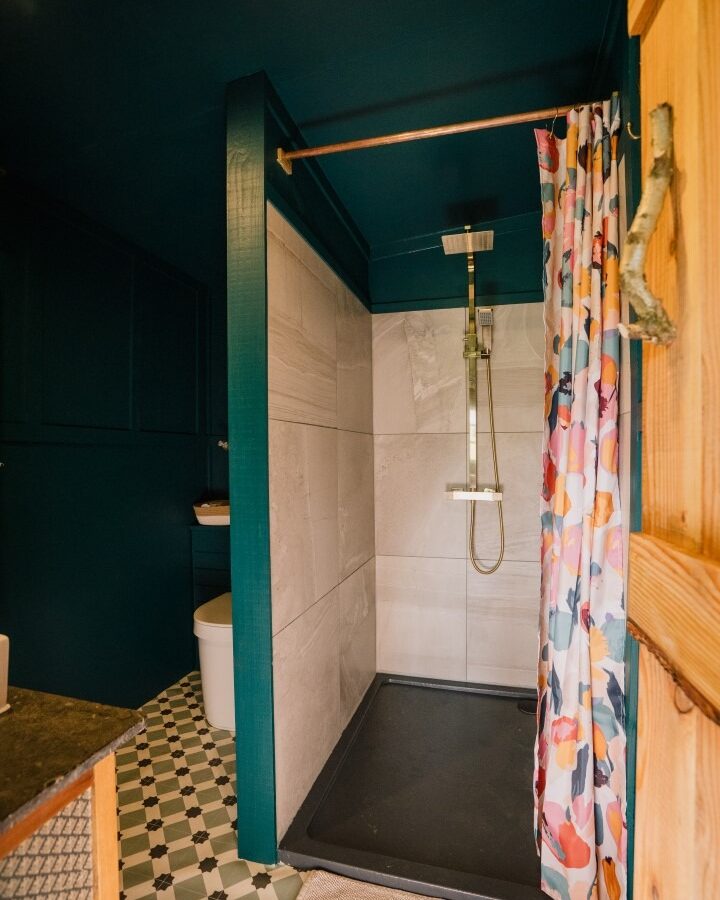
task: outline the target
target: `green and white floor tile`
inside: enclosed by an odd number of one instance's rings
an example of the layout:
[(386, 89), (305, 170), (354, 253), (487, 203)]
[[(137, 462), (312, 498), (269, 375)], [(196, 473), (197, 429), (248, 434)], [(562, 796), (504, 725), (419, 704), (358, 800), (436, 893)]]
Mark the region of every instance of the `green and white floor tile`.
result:
[(302, 885), (304, 875), (287, 866), (268, 867), (236, 858), (237, 799), (235, 795), (235, 745), (232, 733), (211, 728), (204, 717), (199, 673), (194, 672), (142, 707), (147, 729), (117, 753), (118, 803), (121, 880), (121, 900), (149, 900), (156, 897), (168, 900), (236, 900), (295, 900)]

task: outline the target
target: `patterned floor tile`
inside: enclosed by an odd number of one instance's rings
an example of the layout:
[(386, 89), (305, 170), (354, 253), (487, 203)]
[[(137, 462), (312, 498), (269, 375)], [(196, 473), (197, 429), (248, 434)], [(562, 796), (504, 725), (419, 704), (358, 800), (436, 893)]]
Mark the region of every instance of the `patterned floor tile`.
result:
[(233, 733), (211, 728), (204, 717), (199, 672), (193, 672), (142, 707), (147, 729), (117, 753), (118, 801), (118, 834), (122, 888), (120, 900), (196, 900), (202, 898), (217, 900), (295, 900), (303, 882), (304, 875), (287, 866), (270, 867), (236, 858), (237, 798), (235, 794), (235, 750)]

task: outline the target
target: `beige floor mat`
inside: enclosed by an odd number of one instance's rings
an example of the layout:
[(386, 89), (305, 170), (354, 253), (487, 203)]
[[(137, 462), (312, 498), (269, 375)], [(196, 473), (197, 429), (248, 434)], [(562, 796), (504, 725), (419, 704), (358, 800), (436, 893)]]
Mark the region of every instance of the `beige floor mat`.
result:
[(350, 879), (334, 874), (322, 871), (315, 871), (310, 873), (296, 900), (437, 900), (437, 898), (432, 898)]

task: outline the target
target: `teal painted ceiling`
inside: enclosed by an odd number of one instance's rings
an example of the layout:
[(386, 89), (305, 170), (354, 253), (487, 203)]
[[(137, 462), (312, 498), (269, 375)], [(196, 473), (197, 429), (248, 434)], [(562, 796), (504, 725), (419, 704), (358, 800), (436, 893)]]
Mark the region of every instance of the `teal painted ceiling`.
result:
[[(619, 0), (484, 0), (371, 0), (341, 3), (316, 0), (151, 0), (73, 0), (4, 0), (0, 10), (0, 101), (3, 112), (2, 165), (209, 283), (219, 284), (224, 270), (224, 94), (226, 82), (263, 68), (307, 140), (313, 144), (593, 99), (617, 87), (612, 48), (622, 27)], [(371, 247), (460, 226), (465, 222), (502, 218), (538, 209), (532, 126), (515, 127), (324, 158), (321, 166)]]

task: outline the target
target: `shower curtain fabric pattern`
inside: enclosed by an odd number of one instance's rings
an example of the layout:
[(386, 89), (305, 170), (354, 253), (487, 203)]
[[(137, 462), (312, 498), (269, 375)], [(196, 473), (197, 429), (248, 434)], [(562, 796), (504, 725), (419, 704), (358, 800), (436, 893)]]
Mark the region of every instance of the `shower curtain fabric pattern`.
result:
[(566, 138), (562, 141), (546, 130), (535, 130), (541, 183), (546, 346), (545, 422), (543, 451), (541, 611), (535, 782), (535, 827), (544, 893), (560, 900), (619, 900), (626, 897), (626, 863), (624, 650), (626, 627), (623, 578), (623, 548), (618, 471), (618, 410), (620, 321), (617, 146), (620, 126), (619, 100), (614, 98), (568, 112)]

